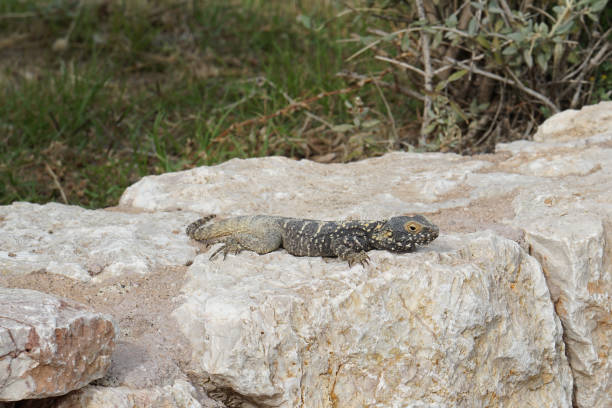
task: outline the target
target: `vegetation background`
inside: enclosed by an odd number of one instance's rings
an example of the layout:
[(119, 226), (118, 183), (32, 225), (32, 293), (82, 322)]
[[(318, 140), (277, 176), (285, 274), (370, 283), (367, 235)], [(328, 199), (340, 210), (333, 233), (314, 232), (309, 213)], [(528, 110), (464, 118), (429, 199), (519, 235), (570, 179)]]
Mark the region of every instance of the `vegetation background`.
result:
[(439, 0), (315, 0), (1, 0), (0, 5), (0, 205), (18, 200), (34, 202), (58, 201), (93, 208), (115, 205), (123, 189), (143, 176), (219, 163), (228, 159), (278, 155), (328, 162), (345, 162), (383, 154), (389, 150), (450, 151), (473, 154), (493, 151), (495, 143), (530, 137), (540, 122), (557, 111), (612, 99), (612, 9), (607, 0), (485, 0), (466, 2)]

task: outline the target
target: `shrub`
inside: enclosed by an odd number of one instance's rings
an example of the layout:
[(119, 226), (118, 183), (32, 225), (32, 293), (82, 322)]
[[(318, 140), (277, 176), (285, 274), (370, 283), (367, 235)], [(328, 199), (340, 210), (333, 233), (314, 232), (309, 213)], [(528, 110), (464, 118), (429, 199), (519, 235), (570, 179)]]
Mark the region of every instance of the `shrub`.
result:
[(420, 139), (416, 143), (422, 148), (430, 150), (454, 150), (468, 153), (491, 150), (496, 142), (528, 137), (545, 117), (564, 109), (576, 108), (599, 99), (609, 99), (611, 91), (602, 87), (609, 86), (610, 65), (604, 65), (612, 56), (610, 14), (606, 9), (607, 0), (562, 0), (554, 2), (540, 0), (526, 1), (500, 0), (462, 2), (443, 0), (433, 2), (398, 0), (370, 0), (352, 4), (353, 8), (370, 21), (369, 36), (360, 36), (365, 46), (359, 54), (364, 57), (366, 50), (374, 52), (375, 58), (391, 65), (398, 88), (412, 88), (422, 102)]

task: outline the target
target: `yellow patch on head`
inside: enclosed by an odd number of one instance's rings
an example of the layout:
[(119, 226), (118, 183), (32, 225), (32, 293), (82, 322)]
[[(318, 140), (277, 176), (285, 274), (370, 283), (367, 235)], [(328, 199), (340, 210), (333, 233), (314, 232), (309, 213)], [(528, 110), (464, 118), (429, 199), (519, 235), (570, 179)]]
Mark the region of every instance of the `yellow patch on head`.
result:
[(408, 221), (410, 222), (406, 222), (404, 225), (405, 230), (411, 232), (415, 233), (419, 233), (421, 231), (422, 227), (423, 226), (419, 223), (414, 221)]

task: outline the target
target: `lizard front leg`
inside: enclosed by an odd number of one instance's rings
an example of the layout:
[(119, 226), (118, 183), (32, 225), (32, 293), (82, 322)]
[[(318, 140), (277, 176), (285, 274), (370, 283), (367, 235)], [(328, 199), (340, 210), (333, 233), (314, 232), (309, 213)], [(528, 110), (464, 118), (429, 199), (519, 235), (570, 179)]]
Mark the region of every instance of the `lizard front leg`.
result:
[(335, 256), (336, 256), (343, 260), (347, 261), (350, 267), (356, 263), (360, 263), (363, 267), (369, 262), (369, 258), (366, 252), (368, 248), (366, 236), (356, 235), (346, 236), (332, 241), (331, 245), (331, 249)]

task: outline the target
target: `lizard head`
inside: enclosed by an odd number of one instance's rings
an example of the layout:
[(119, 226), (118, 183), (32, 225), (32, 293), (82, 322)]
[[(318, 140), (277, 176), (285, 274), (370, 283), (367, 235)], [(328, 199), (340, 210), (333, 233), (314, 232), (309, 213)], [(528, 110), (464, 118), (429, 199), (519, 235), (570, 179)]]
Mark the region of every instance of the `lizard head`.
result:
[(379, 249), (383, 249), (395, 252), (407, 252), (412, 250), (418, 245), (425, 245), (437, 238), (439, 234), (439, 228), (424, 217), (420, 215), (404, 216), (393, 217), (386, 221), (379, 230), (374, 232), (373, 239), (375, 247)]

